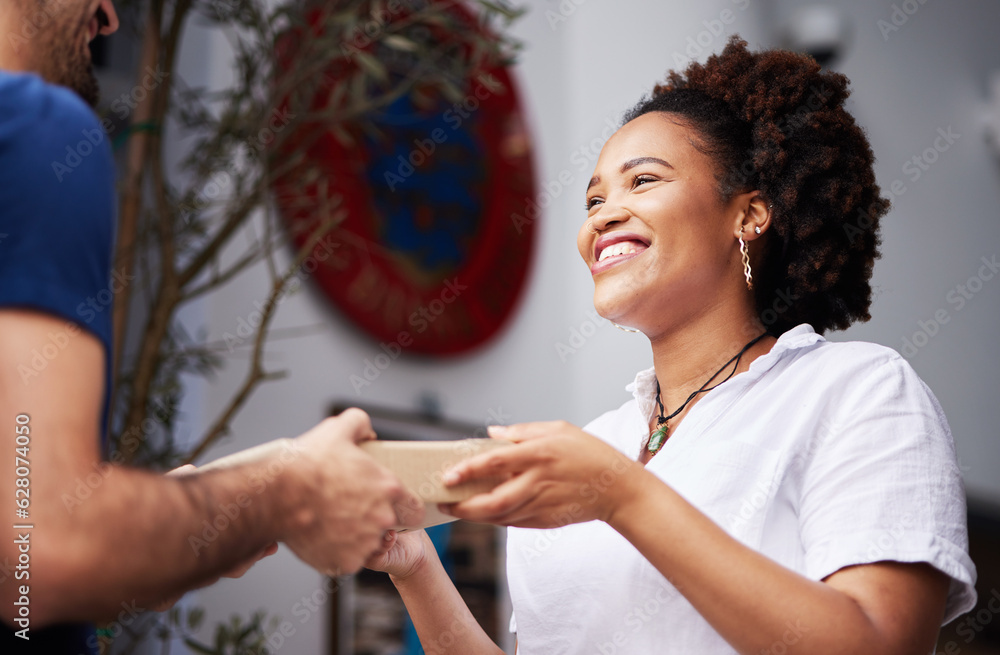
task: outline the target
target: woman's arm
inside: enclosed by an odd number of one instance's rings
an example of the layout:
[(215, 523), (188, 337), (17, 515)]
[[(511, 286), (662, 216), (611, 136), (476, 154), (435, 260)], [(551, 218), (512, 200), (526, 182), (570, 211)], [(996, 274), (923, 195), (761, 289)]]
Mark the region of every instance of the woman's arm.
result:
[(494, 644), (473, 616), (444, 569), (426, 532), (420, 531), (403, 534), (389, 533), (386, 538), (384, 550), (366, 563), (367, 568), (388, 572), (402, 599), (413, 622), (424, 650), (429, 655), (478, 655), (503, 654), (502, 650)]
[[(521, 445), (477, 457), (456, 468), (445, 480), (451, 484), (486, 475), (513, 474), (513, 478), (492, 491), (451, 507), (451, 512), (460, 518), (526, 527), (552, 527), (565, 524), (568, 516), (576, 523), (599, 518), (623, 535), (670, 581), (735, 649), (747, 655), (772, 652), (780, 645), (782, 652), (814, 655), (860, 653), (923, 655), (932, 650), (944, 609), (949, 579), (928, 565), (887, 562), (843, 568), (820, 582), (808, 579), (738, 542), (645, 468), (582, 430), (563, 422), (515, 425), (502, 433)], [(588, 485), (590, 493), (581, 494), (581, 485)]]
[(865, 653), (923, 655), (933, 650), (944, 609), (949, 582), (947, 576), (928, 565), (882, 562), (840, 569), (820, 583), (795, 572), (737, 541), (652, 474), (644, 470), (631, 481), (631, 491), (607, 521), (676, 586), (707, 621), (740, 653), (773, 652), (780, 643), (791, 653)]

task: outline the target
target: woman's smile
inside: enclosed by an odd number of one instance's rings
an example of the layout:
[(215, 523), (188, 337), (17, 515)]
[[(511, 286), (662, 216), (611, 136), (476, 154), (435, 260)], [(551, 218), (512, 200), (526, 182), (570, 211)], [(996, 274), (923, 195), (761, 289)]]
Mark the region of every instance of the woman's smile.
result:
[(595, 275), (608, 269), (635, 258), (644, 253), (648, 248), (650, 244), (649, 240), (634, 233), (623, 231), (615, 231), (602, 236), (595, 242), (594, 261), (591, 265), (591, 273)]

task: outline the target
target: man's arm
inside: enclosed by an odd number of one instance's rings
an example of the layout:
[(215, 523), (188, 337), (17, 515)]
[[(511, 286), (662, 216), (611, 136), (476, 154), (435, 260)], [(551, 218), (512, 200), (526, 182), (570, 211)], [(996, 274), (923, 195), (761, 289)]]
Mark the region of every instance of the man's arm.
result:
[[(231, 468), (184, 476), (167, 477), (121, 467), (100, 468), (99, 430), (103, 393), (104, 349), (96, 338), (81, 330), (36, 375), (22, 381), (18, 366), (31, 366), (31, 356), (51, 343), (47, 335), (65, 329), (65, 322), (40, 313), (0, 309), (0, 561), (15, 567), (20, 553), (14, 539), (30, 532), (30, 579), (10, 575), (0, 586), (0, 617), (10, 624), (21, 585), (30, 585), (32, 626), (71, 620), (95, 620), (114, 616), (125, 602), (145, 607), (221, 574), (276, 541), (284, 541), (307, 563), (327, 573), (351, 573), (380, 545), (382, 533), (401, 520), (419, 520), (420, 503), (406, 494), (399, 482), (356, 447), (355, 442), (374, 437), (366, 415), (356, 410), (326, 421), (299, 438), (277, 442), (271, 452), (254, 461)], [(30, 416), (30, 510), (26, 521), (15, 517), (15, 428), (18, 415)], [(78, 503), (76, 484), (90, 477), (92, 494)], [(11, 529), (16, 522), (35, 525), (30, 531)]]

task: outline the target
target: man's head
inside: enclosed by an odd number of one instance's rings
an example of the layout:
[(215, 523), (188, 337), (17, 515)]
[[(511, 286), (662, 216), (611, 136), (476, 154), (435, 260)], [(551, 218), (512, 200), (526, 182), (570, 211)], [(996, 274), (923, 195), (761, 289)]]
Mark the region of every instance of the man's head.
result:
[(90, 56), (89, 43), (99, 34), (108, 35), (117, 30), (119, 24), (112, 0), (3, 0), (0, 4), (0, 69), (36, 72), (49, 82), (71, 88), (92, 106), (97, 104), (99, 91)]

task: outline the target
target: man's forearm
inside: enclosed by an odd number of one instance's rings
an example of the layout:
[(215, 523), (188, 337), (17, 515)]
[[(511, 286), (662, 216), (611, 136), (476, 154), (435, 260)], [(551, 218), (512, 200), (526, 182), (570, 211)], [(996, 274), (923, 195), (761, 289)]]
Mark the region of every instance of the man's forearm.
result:
[[(84, 501), (74, 497), (68, 485), (61, 502), (45, 503), (52, 509), (38, 519), (38, 538), (32, 575), (35, 605), (45, 622), (114, 616), (125, 602), (145, 607), (163, 598), (191, 589), (240, 563), (278, 539), (291, 518), (287, 480), (281, 460), (270, 460), (181, 477), (163, 476), (112, 466), (100, 486)], [(92, 529), (96, 525), (107, 525), (107, 530)]]

